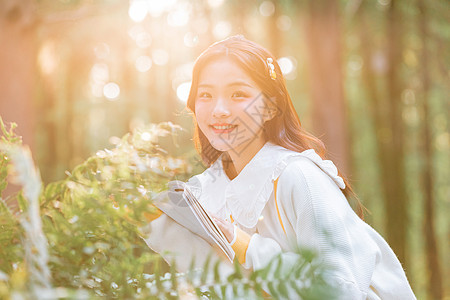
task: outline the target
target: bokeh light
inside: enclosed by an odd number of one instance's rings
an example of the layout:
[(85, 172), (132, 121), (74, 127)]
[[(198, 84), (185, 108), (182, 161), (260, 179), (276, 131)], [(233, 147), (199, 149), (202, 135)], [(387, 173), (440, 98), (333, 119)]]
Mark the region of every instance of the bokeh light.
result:
[(153, 17), (158, 17), (162, 15), (165, 11), (169, 11), (170, 10), (177, 4), (177, 0), (147, 0), (148, 6), (148, 13)]
[(143, 132), (141, 135), (141, 139), (144, 141), (150, 141), (152, 139), (152, 135), (148, 132)]
[(380, 5), (387, 6), (390, 4), (391, 0), (378, 0), (378, 2)]
[(268, 17), (274, 14), (275, 10), (275, 6), (273, 2), (271, 1), (263, 1), (259, 7), (259, 11), (262, 16)]
[(91, 69), (90, 76), (93, 82), (98, 83), (105, 83), (109, 78), (109, 68), (107, 64), (103, 63), (95, 63)]
[(388, 61), (386, 55), (386, 54), (381, 51), (375, 51), (371, 58), (371, 64), (372, 68), (375, 72), (380, 74), (384, 74), (387, 72), (388, 68)]
[(197, 46), (197, 45), (199, 41), (198, 35), (195, 34), (191, 32), (187, 32), (184, 36), (183, 40), (185, 45), (188, 47), (192, 47), (190, 48)]
[(106, 84), (109, 79), (109, 68), (107, 64), (103, 63), (97, 63), (92, 66), (89, 76), (89, 81), (91, 89), (91, 92), (93, 96), (99, 98), (103, 97), (104, 93), (103, 92), (104, 85)]
[(103, 88), (103, 93), (104, 95), (107, 99), (112, 101), (117, 100), (117, 99), (120, 94), (120, 89), (119, 85), (113, 82), (108, 82)]
[(137, 33), (135, 40), (138, 47), (143, 48), (147, 48), (151, 46), (152, 40), (151, 36), (148, 32), (144, 31), (140, 31), (142, 32)]
[(294, 64), (291, 58), (287, 57), (282, 57), (277, 60), (283, 74), (284, 75), (286, 75), (290, 73), (294, 70)]
[(168, 55), (167, 51), (166, 51), (162, 49), (155, 49), (152, 53), (153, 62), (157, 65), (158, 65), (162, 66), (167, 64), (169, 59), (169, 55)]
[(402, 92), (401, 96), (402, 98), (402, 102), (406, 105), (414, 105), (416, 101), (416, 98), (414, 90), (410, 89), (406, 89)]
[(350, 75), (355, 76), (353, 75), (358, 75), (361, 70), (363, 66), (363, 60), (361, 56), (357, 55), (352, 55), (349, 60), (347, 64), (347, 67)]
[(440, 151), (446, 151), (450, 150), (450, 135), (448, 132), (444, 132), (439, 134), (438, 134), (435, 140), (435, 147)]
[(139, 35), (143, 32), (145, 32), (145, 31), (144, 27), (140, 24), (135, 24), (128, 30), (128, 34), (132, 39), (136, 41), (137, 40)]
[(231, 34), (232, 27), (230, 23), (226, 21), (220, 21), (214, 26), (213, 30), (213, 34), (216, 39), (222, 39), (226, 37)]
[(190, 5), (187, 5), (187, 2), (186, 5), (182, 5), (180, 6), (175, 10), (170, 12), (167, 17), (167, 21), (170, 26), (175, 27), (180, 27), (184, 26), (188, 23), (189, 19)]
[(208, 0), (208, 3), (211, 8), (217, 8), (223, 4), (224, 2), (224, 0)]
[(94, 52), (97, 58), (102, 59), (107, 59), (110, 54), (110, 48), (108, 44), (103, 42), (104, 43), (100, 43), (94, 47)]
[(50, 74), (55, 70), (57, 66), (56, 56), (56, 51), (54, 42), (50, 41), (46, 41), (48, 42), (44, 43), (39, 52), (38, 57), (38, 63), (41, 69), (44, 74)]
[(128, 12), (130, 18), (135, 22), (142, 22), (145, 18), (147, 14), (147, 4), (145, 0), (131, 0)]
[(188, 99), (189, 94), (191, 85), (191, 82), (185, 82), (183, 83), (182, 83), (177, 87), (176, 92), (178, 99), (184, 103), (186, 103)]
[(150, 57), (145, 55), (141, 56), (139, 56), (136, 60), (135, 65), (136, 69), (140, 72), (145, 72), (149, 71), (152, 66), (152, 61)]
[(286, 31), (290, 30), (292, 25), (292, 21), (290, 17), (285, 15), (282, 15), (278, 17), (276, 21), (277, 28), (281, 31)]

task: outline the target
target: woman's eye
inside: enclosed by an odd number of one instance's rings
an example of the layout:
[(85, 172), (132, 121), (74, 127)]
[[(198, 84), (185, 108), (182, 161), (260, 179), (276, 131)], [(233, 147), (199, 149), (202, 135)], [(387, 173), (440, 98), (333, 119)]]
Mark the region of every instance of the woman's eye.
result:
[(198, 98), (204, 99), (211, 98), (211, 94), (207, 92), (200, 92), (198, 96)]
[(247, 94), (241, 91), (237, 91), (232, 94), (232, 98), (243, 98), (247, 97)]

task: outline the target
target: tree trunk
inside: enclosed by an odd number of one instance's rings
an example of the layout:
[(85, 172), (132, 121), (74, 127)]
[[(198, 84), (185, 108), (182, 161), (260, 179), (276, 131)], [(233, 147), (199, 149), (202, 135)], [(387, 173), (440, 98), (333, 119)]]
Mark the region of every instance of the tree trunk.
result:
[(433, 167), (432, 138), (431, 134), (429, 110), (428, 101), (429, 103), (428, 95), (430, 87), (429, 58), (427, 46), (428, 44), (428, 36), (426, 4), (423, 0), (418, 0), (419, 16), (419, 29), (422, 42), (421, 76), (422, 78), (422, 92), (423, 126), (422, 131), (423, 135), (422, 146), (422, 154), (424, 158), (424, 164), (422, 172), (422, 180), (425, 198), (424, 201), (424, 218), (423, 227), (426, 243), (425, 247), (428, 267), (428, 294), (431, 299), (442, 299), (442, 282), (441, 271), (439, 265), (439, 259), (436, 241), (436, 236), (434, 228), (434, 209), (433, 180), (432, 175)]
[(309, 82), (312, 104), (313, 127), (315, 135), (322, 139), (326, 146), (331, 159), (336, 163), (343, 174), (348, 174), (349, 168), (349, 157), (350, 145), (346, 113), (346, 105), (344, 97), (342, 68), (341, 63), (341, 39), (339, 17), (339, 3), (335, 0), (315, 0), (308, 3), (308, 17), (306, 28), (308, 63), (310, 77)]
[[(369, 19), (369, 12), (372, 8), (369, 3), (365, 2), (361, 4), (360, 10), (356, 15), (360, 24), (358, 30), (361, 48), (361, 54), (364, 64), (362, 70), (362, 80), (364, 85), (365, 97), (367, 99), (370, 117), (378, 142), (375, 143), (376, 149), (375, 148), (376, 158), (381, 174), (385, 173), (384, 168), (387, 164), (386, 159), (386, 154), (388, 150), (387, 143), (381, 141), (380, 133), (390, 131), (386, 119), (386, 112), (387, 103), (385, 97), (381, 96), (380, 92), (376, 85), (377, 81), (371, 62), (374, 55), (373, 49), (376, 47), (371, 37), (375, 32), (369, 26), (371, 23)], [(379, 191), (382, 199), (388, 198), (387, 193), (385, 177), (382, 175), (380, 179), (382, 186)]]
[(401, 100), (402, 85), (399, 72), (402, 59), (401, 54), (402, 49), (400, 20), (401, 16), (393, 0), (388, 12), (387, 31), (387, 47), (386, 52), (387, 66), (387, 85), (386, 95), (379, 91), (376, 84), (377, 79), (370, 65), (374, 53), (372, 51), (373, 44), (370, 39), (371, 34), (367, 30), (366, 22), (367, 12), (373, 7), (368, 7), (368, 3), (363, 3), (359, 15), (361, 22), (360, 34), (361, 42), (361, 51), (365, 65), (362, 74), (369, 102), (370, 111), (377, 137), (377, 147), (376, 152), (379, 165), (382, 186), (380, 191), (384, 202), (384, 209), (386, 213), (385, 227), (387, 240), (402, 263), (406, 263), (406, 243), (408, 219), (407, 214), (407, 198), (404, 180), (403, 130)]
[[(0, 114), (5, 122), (14, 122), (18, 124), (17, 133), (23, 137), (23, 142), (33, 148), (34, 144), (33, 136), (34, 132), (33, 103), (36, 67), (36, 46), (35, 31), (30, 24), (24, 23), (20, 16), (24, 12), (18, 11), (21, 7), (15, 7), (9, 12), (0, 11), (0, 73)], [(6, 8), (0, 6), (0, 10)]]
[(387, 56), (388, 62), (387, 81), (388, 119), (386, 120), (389, 125), (389, 129), (386, 139), (379, 141), (385, 144), (385, 155), (383, 170), (382, 174), (386, 188), (387, 197), (385, 199), (387, 238), (394, 251), (402, 262), (406, 264), (406, 244), (408, 217), (407, 216), (407, 198), (404, 180), (405, 175), (404, 168), (403, 128), (401, 99), (402, 85), (400, 77), (400, 68), (402, 61), (402, 32), (400, 20), (402, 19), (401, 13), (397, 6), (397, 1), (392, 0), (388, 11), (387, 32)]
[[(34, 24), (33, 5), (27, 1), (2, 1), (0, 5), (0, 98), (0, 115), (5, 122), (14, 122), (19, 125), (15, 132), (23, 138), (23, 143), (29, 145), (32, 150), (34, 149), (34, 132), (35, 128), (34, 109), (34, 94), (36, 67), (36, 33)], [(20, 187), (10, 184), (4, 192), (3, 196), (6, 197), (17, 191)]]

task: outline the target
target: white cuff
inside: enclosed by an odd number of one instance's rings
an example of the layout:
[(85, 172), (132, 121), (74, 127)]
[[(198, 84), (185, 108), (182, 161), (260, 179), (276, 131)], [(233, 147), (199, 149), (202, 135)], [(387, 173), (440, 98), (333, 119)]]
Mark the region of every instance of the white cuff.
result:
[(233, 225), (234, 229), (233, 236), (233, 240), (229, 243), (231, 247), (236, 241), (237, 237), (237, 227), (234, 223)]

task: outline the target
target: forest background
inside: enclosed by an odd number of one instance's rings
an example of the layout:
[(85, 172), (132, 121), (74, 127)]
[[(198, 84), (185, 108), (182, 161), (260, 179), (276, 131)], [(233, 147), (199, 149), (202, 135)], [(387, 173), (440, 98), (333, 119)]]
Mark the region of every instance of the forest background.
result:
[[(265, 46), (277, 57), (286, 79), (289, 91), (304, 127), (325, 141), (331, 158), (349, 179), (362, 202), (370, 212), (365, 220), (385, 237), (398, 256), (419, 299), (449, 299), (449, 260), (450, 222), (448, 218), (450, 193), (449, 79), (450, 5), (448, 1), (351, 0), (347, 1), (320, 0), (308, 1), (166, 0), (101, 0), (1, 0), (0, 8), (0, 114), (4, 121), (18, 123), (17, 132), (30, 147), (45, 183), (65, 178), (65, 173), (101, 149), (111, 147), (119, 137), (143, 124), (170, 121), (186, 128), (177, 146), (170, 149), (173, 153), (184, 157), (194, 165), (193, 174), (205, 169), (196, 156), (192, 141), (192, 118), (185, 108), (194, 59), (211, 43), (234, 34), (240, 34)], [(10, 185), (6, 193), (12, 193), (15, 187)]]

